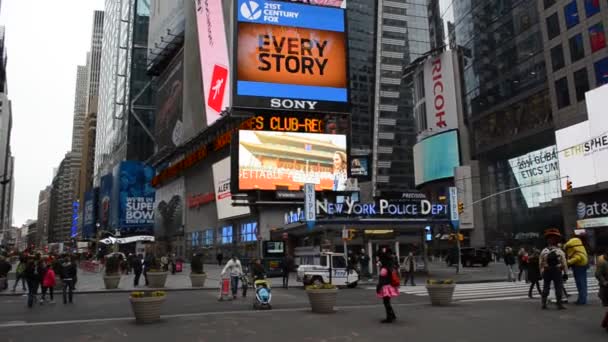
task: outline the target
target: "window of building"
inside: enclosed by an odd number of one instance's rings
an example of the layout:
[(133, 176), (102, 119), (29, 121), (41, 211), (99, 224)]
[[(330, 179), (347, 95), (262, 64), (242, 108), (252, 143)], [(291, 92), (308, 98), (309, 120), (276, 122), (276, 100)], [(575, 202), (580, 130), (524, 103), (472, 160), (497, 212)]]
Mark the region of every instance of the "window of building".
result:
[(199, 246), (200, 244), (200, 232), (196, 231), (191, 233), (191, 246), (194, 247)]
[(248, 222), (250, 223), (245, 223), (241, 225), (241, 241), (246, 242), (258, 241), (257, 240), (257, 222)]
[(585, 94), (589, 89), (588, 77), (586, 67), (575, 72), (574, 73), (574, 79), (576, 94), (577, 102), (585, 100)]
[(584, 57), (585, 53), (584, 52), (584, 46), (583, 41), (582, 34), (578, 34), (569, 39), (570, 54), (571, 56), (571, 62), (575, 62), (579, 60)]
[(574, 0), (564, 7), (564, 13), (566, 24), (567, 29), (569, 29), (578, 24), (579, 24), (579, 18), (576, 0)]
[(205, 246), (212, 246), (214, 243), (214, 229), (208, 229), (204, 231), (202, 244)]
[(594, 64), (597, 86), (600, 86), (604, 84), (608, 83), (608, 58), (604, 58)]
[(561, 44), (551, 49), (551, 53), (552, 67), (553, 71), (556, 71), (564, 67), (565, 63), (563, 54), (563, 50)]
[(221, 230), (222, 234), (222, 238), (221, 240), (222, 244), (229, 244), (233, 242), (233, 227), (231, 226), (225, 226), (224, 228), (223, 226)]
[(600, 3), (599, 5), (600, 0), (585, 0), (585, 4), (586, 16), (590, 17), (598, 13), (599, 13), (600, 9)]
[(544, 9), (548, 9), (549, 8), (555, 4), (556, 0), (544, 0)]
[(560, 34), (560, 30), (558, 17), (557, 13), (552, 14), (554, 15), (549, 16), (546, 20), (548, 35), (549, 40), (550, 40), (556, 37)]
[(570, 101), (569, 94), (567, 77), (564, 77), (555, 82), (555, 87), (557, 102), (558, 109), (560, 109), (570, 105)]
[(601, 22), (595, 25), (594, 25), (589, 28), (589, 34), (591, 46), (592, 53), (597, 51), (605, 47), (606, 47), (606, 41), (604, 29)]

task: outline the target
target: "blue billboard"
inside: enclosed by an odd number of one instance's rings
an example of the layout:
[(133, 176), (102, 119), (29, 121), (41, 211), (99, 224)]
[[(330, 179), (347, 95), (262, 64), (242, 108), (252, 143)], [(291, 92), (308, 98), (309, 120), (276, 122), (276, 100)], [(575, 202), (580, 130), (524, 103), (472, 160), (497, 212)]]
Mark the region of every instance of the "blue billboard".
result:
[(91, 191), (85, 193), (84, 201), (83, 216), (82, 220), (83, 224), (83, 233), (82, 235), (83, 239), (90, 239), (95, 237), (96, 231), (97, 204), (98, 192), (98, 188), (96, 188)]
[(117, 168), (115, 189), (118, 201), (117, 216), (117, 228), (126, 233), (148, 234), (153, 235), (154, 217), (155, 189), (151, 186), (151, 181), (154, 175), (154, 169), (141, 162), (135, 161), (122, 161)]
[(74, 238), (78, 235), (78, 231), (79, 217), (80, 204), (78, 201), (74, 201), (72, 207), (72, 220), (70, 237)]
[(282, 109), (288, 110), (335, 112), (348, 112), (348, 73), (347, 40), (345, 29), (345, 9), (265, 0), (239, 0), (236, 7), (237, 31), (235, 49), (235, 58), (233, 106), (237, 107)]
[(108, 174), (100, 178), (98, 214), (99, 221), (101, 229), (109, 229), (110, 225), (111, 211), (112, 196), (113, 180), (113, 174)]
[(454, 168), (460, 166), (460, 160), (458, 134), (456, 130), (452, 130), (425, 138), (415, 145), (413, 150), (414, 155), (415, 186), (428, 182), (441, 179), (449, 178), (454, 176)]

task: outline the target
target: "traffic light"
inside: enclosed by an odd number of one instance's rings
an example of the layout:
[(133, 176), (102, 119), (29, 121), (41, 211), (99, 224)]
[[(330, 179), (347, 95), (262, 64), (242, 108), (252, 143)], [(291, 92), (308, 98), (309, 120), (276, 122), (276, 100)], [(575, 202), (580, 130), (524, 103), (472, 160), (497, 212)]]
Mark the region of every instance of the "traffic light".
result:
[(464, 212), (464, 203), (462, 202), (458, 202), (458, 213), (461, 214)]
[(566, 185), (566, 192), (571, 192), (572, 190), (572, 181), (571, 181), (568, 179), (567, 178)]

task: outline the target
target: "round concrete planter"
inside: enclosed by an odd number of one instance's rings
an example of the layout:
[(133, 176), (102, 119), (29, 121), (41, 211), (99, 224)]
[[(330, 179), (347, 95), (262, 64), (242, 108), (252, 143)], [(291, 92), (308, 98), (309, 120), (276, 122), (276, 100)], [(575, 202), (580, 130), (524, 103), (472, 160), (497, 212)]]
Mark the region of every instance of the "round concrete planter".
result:
[(338, 289), (307, 289), (306, 291), (308, 295), (310, 305), (313, 313), (331, 313), (335, 312), (334, 308), (336, 303)]
[(204, 287), (206, 279), (206, 274), (204, 273), (200, 274), (196, 273), (191, 273), (190, 276), (192, 287)]
[(148, 287), (151, 288), (164, 288), (165, 286), (166, 280), (168, 273), (169, 272), (147, 272), (148, 283), (149, 283)]
[(438, 284), (428, 285), (427, 283), (426, 287), (431, 301), (432, 306), (445, 306), (451, 304), (455, 286), (454, 284)]
[(106, 290), (107, 289), (114, 289), (118, 288), (119, 282), (120, 284), (121, 275), (119, 274), (117, 275), (104, 275), (103, 278)]
[(156, 297), (150, 297), (136, 298), (130, 297), (131, 306), (137, 323), (151, 323), (156, 322), (160, 320), (160, 313), (162, 304), (165, 300), (167, 296), (158, 296)]

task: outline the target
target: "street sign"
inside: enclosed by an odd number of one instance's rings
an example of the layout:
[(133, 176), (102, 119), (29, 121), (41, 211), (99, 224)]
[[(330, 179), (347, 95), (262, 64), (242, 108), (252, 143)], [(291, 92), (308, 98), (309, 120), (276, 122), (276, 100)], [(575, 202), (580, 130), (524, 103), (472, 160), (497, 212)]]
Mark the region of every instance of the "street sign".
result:
[(308, 183), (304, 184), (305, 206), (305, 219), (307, 223), (308, 229), (312, 229), (314, 226), (316, 218), (316, 207), (315, 188), (315, 184)]
[(451, 187), (449, 188), (450, 210), (450, 219), (455, 230), (458, 230), (459, 226), (458, 200), (457, 189), (456, 187)]

